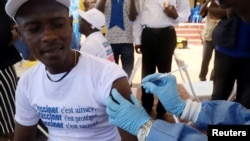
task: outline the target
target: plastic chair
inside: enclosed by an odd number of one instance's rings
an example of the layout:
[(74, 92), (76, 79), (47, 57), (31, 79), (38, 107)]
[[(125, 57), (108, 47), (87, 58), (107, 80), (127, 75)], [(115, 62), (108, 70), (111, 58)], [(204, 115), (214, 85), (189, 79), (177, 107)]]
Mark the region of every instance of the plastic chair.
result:
[[(200, 98), (203, 98), (210, 99), (212, 94), (213, 88), (213, 81), (197, 81), (195, 82), (191, 81), (191, 79), (188, 72), (187, 67), (185, 67), (183, 66), (187, 66), (187, 64), (185, 64), (185, 61), (179, 57), (175, 54), (174, 53), (174, 58), (178, 67), (179, 68), (181, 68), (182, 66), (182, 69), (179, 69), (179, 71), (182, 79), (183, 81), (182, 85), (189, 95), (195, 99), (196, 101), (200, 101)], [(227, 100), (229, 101), (233, 101), (234, 100), (236, 96), (236, 91), (237, 83), (235, 80), (234, 88), (233, 86), (232, 91), (230, 95)], [(186, 77), (186, 79), (184, 78)], [(185, 74), (185, 77), (184, 76)]]
[(137, 71), (140, 67), (142, 62), (142, 58), (140, 55), (137, 59), (133, 69), (130, 76), (128, 80), (130, 87), (131, 85), (131, 90), (133, 94), (137, 97), (137, 91), (138, 87), (132, 87), (132, 83), (135, 75)]
[(236, 94), (237, 90), (236, 92), (237, 88), (237, 81), (235, 81), (234, 84), (232, 91), (230, 95), (227, 100), (230, 101), (234, 101), (236, 98)]
[(202, 19), (202, 16), (195, 14), (191, 16), (190, 19), (192, 23), (201, 23)]
[(142, 57), (140, 55), (137, 59), (133, 69), (130, 76), (128, 82), (129, 80), (129, 85), (132, 85), (132, 82), (136, 73), (138, 69), (141, 65), (142, 61)]
[(48, 139), (48, 134), (46, 130), (41, 127), (42, 126), (38, 124), (37, 127)]
[(212, 94), (213, 86), (213, 81), (202, 81), (192, 82), (190, 76), (188, 72), (187, 67), (185, 67), (183, 66), (187, 66), (187, 65), (184, 60), (179, 57), (175, 54), (174, 53), (174, 58), (178, 67), (179, 68), (181, 68), (182, 66), (182, 69), (179, 69), (179, 71), (182, 79), (183, 81), (182, 85), (189, 95), (189, 96), (193, 97), (196, 101), (200, 101), (200, 98), (208, 98), (210, 99)]
[(30, 53), (28, 48), (27, 45), (18, 38), (14, 43), (14, 45), (21, 55), (22, 55), (23, 59), (28, 60), (30, 56)]

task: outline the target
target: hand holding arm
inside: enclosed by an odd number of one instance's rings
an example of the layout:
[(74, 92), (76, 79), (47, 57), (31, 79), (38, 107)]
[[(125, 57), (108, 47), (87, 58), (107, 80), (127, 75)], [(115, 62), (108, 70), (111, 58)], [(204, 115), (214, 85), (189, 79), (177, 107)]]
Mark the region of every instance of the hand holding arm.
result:
[(147, 93), (154, 93), (159, 99), (166, 110), (176, 115), (176, 116), (180, 116), (181, 115), (186, 104), (186, 103), (180, 96), (178, 92), (175, 75), (174, 76), (170, 74), (165, 77), (159, 78), (159, 79), (157, 78), (163, 74), (161, 73), (156, 73), (149, 75), (144, 78), (143, 77), (142, 84), (143, 87)]
[[(129, 102), (128, 100), (124, 99), (116, 89), (112, 89), (112, 93), (113, 99), (111, 96), (107, 97), (106, 102), (107, 107), (106, 109), (107, 113), (109, 116), (109, 121), (113, 124), (125, 130), (134, 135), (137, 135), (137, 133), (140, 127), (152, 118), (146, 113), (146, 112), (139, 102), (133, 94), (130, 95), (131, 101), (134, 103)], [(113, 100), (114, 98), (115, 100), (115, 101)]]
[[(107, 112), (110, 117), (109, 119), (111, 123), (125, 130), (126, 130), (132, 134), (136, 135), (138, 131), (141, 126), (145, 125), (145, 123), (151, 119), (139, 102), (131, 93), (131, 99), (134, 104), (133, 104), (125, 99), (118, 93), (116, 89), (113, 89), (112, 92), (113, 98), (118, 102), (117, 104), (114, 100), (113, 101), (111, 96), (109, 96), (106, 100), (107, 108)], [(174, 140), (187, 141), (191, 140), (189, 139), (194, 139), (195, 141), (206, 140), (207, 136), (203, 134), (199, 131), (189, 126), (182, 124), (171, 124), (165, 121), (161, 120), (156, 120), (150, 128), (149, 132), (146, 138), (147, 141), (164, 140), (170, 138)]]

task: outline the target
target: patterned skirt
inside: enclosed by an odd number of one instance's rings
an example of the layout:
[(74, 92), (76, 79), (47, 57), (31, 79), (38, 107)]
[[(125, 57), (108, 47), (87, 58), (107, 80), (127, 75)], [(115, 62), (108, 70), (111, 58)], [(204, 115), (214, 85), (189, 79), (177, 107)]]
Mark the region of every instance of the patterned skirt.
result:
[(14, 122), (15, 104), (15, 93), (17, 82), (17, 78), (16, 73), (13, 67), (11, 66), (5, 69), (1, 70), (0, 71), (0, 134), (14, 133)]

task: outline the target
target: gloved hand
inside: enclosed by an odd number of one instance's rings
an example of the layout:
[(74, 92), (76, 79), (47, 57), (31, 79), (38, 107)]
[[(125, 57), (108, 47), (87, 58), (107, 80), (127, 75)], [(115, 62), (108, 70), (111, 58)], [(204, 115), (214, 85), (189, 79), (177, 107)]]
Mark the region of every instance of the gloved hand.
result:
[(142, 79), (142, 87), (145, 89), (146, 93), (152, 93), (156, 95), (164, 107), (166, 111), (170, 112), (177, 116), (177, 117), (181, 115), (185, 107), (186, 103), (180, 96), (178, 92), (175, 76), (170, 74), (165, 77), (164, 77), (157, 79), (163, 73), (156, 73), (149, 75)]
[(125, 130), (134, 135), (137, 135), (137, 133), (140, 127), (150, 120), (151, 118), (144, 109), (140, 103), (137, 99), (132, 93), (130, 96), (131, 100), (133, 103), (130, 102), (121, 96), (119, 92), (115, 89), (112, 89), (111, 94), (112, 92), (113, 100), (114, 98), (117, 102), (113, 101), (111, 96), (107, 97), (106, 100), (106, 104), (107, 106), (106, 111), (109, 116), (109, 121), (113, 124)]

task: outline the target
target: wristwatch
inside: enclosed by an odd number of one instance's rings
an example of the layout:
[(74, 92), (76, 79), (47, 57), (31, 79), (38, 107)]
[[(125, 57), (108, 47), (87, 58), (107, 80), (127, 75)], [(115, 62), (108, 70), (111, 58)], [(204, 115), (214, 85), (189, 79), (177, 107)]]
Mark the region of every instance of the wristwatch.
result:
[(153, 120), (148, 120), (150, 121), (147, 121), (144, 125), (140, 127), (138, 131), (137, 136), (138, 141), (146, 141), (146, 139), (149, 133), (150, 129), (153, 124)]

